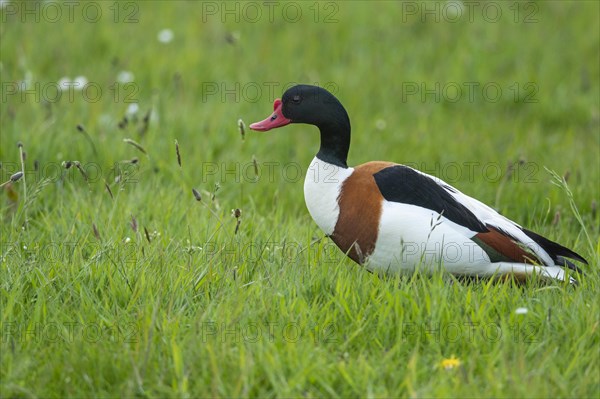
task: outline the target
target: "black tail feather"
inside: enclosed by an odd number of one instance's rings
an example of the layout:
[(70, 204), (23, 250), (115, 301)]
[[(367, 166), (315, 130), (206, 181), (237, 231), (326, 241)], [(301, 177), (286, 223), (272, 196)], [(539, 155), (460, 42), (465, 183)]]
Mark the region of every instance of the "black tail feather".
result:
[(585, 264), (589, 264), (587, 260), (575, 252), (532, 231), (522, 228), (522, 231), (544, 249), (552, 258), (557, 264), (579, 272), (581, 272), (579, 268), (565, 258), (573, 259), (581, 262)]
[(584, 275), (583, 271), (572, 262), (565, 258), (561, 256), (556, 256), (555, 260), (557, 265), (564, 267), (565, 267), (578, 273)]

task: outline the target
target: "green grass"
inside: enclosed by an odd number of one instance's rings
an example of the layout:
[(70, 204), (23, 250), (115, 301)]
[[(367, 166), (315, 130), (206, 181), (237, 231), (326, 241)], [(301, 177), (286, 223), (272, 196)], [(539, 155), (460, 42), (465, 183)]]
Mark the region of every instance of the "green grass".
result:
[[(319, 16), (315, 22), (314, 2), (294, 3), (304, 13), (296, 24), (282, 17), (280, 5), (270, 23), (266, 8), (257, 22), (241, 2), (239, 23), (231, 16), (208, 15), (204, 6), (224, 7), (222, 3), (121, 2), (116, 23), (113, 2), (102, 2), (99, 21), (88, 23), (76, 6), (72, 24), (65, 7), (59, 21), (24, 13), (22, 2), (0, 9), (2, 103), (0, 145), (1, 183), (20, 169), (18, 141), (26, 152), (25, 179), (3, 188), (0, 198), (2, 258), (0, 265), (1, 308), (0, 397), (365, 397), (597, 397), (600, 390), (599, 327), (600, 199), (599, 6), (597, 2), (494, 2), (504, 12), (497, 22), (487, 22), (475, 7), (472, 22), (425, 19), (395, 2), (318, 3)], [(268, 133), (247, 131), (243, 141), (236, 125), (239, 117), (248, 124), (267, 117), (275, 96), (290, 82), (329, 84), (349, 111), (354, 132), (349, 164), (378, 159), (405, 163), (439, 176), (525, 226), (578, 251), (590, 261), (580, 286), (452, 282), (446, 275), (379, 278), (364, 271), (339, 252), (310, 219), (302, 198), (303, 173), (319, 146), (315, 129), (298, 125)], [(103, 91), (93, 103), (77, 90), (55, 102), (45, 85), (82, 75)], [(132, 98), (140, 109), (123, 129), (118, 127)], [(134, 85), (114, 85), (120, 71), (132, 71)], [(441, 96), (406, 93), (408, 88), (433, 89), (440, 83)], [(160, 44), (156, 34), (166, 27), (174, 32), (173, 42)], [(453, 355), (461, 360), (461, 366), (447, 371), (439, 363)], [(546, 167), (567, 178), (569, 190), (556, 185)], [(76, 160), (87, 170), (88, 182), (75, 166), (65, 170), (61, 162)], [(30, 94), (13, 93), (16, 82), (29, 79)], [(503, 90), (496, 102), (480, 89), (485, 85)], [(231, 209), (242, 209), (238, 234)], [(479, 84), (471, 100), (465, 91), (470, 81)], [(125, 137), (139, 142), (147, 154), (122, 141)], [(147, 110), (152, 110), (147, 132), (140, 133)], [(456, 84), (465, 90), (456, 102), (451, 90)], [(325, 23), (323, 18), (335, 10), (337, 22)], [(179, 142), (182, 167), (177, 164), (175, 140)], [(200, 190), (202, 202), (195, 201), (191, 188)], [(131, 10), (138, 22), (124, 23)], [(521, 22), (532, 11), (536, 22)], [(253, 156), (260, 170), (255, 179)]]

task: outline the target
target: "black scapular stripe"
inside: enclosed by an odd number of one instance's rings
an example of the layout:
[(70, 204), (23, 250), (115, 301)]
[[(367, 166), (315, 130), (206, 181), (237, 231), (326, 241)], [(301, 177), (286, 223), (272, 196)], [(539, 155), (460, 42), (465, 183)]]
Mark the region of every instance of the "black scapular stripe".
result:
[[(457, 201), (445, 188), (430, 177), (404, 165), (395, 165), (383, 169), (373, 175), (380, 192), (387, 201), (409, 204), (432, 210), (441, 214), (446, 218), (475, 232), (488, 232), (488, 228), (465, 206)], [(452, 187), (448, 186), (448, 190), (455, 191)]]

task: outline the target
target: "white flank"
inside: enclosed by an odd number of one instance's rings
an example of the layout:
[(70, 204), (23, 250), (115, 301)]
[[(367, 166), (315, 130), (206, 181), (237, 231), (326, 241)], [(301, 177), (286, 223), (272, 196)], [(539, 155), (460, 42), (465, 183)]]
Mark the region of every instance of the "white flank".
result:
[[(412, 205), (384, 201), (379, 233), (374, 252), (370, 255), (365, 266), (373, 272), (388, 274), (411, 272), (417, 269), (428, 272), (441, 268), (452, 274), (490, 277), (510, 274), (523, 275), (534, 275), (564, 281), (566, 277), (565, 271), (559, 266), (538, 266), (521, 263), (501, 262), (491, 262), (489, 256), (481, 247), (471, 240), (474, 232), (445, 218), (434, 211)], [(575, 279), (569, 278), (570, 283), (574, 283)]]
[(313, 219), (317, 224), (327, 235), (332, 235), (339, 216), (339, 208), (338, 199), (343, 182), (354, 172), (354, 168), (343, 168), (323, 161), (315, 157), (312, 161), (307, 171), (304, 186), (304, 193), (306, 205)]
[(387, 273), (410, 272), (417, 268), (426, 271), (431, 271), (437, 268), (444, 268), (451, 273), (476, 275), (489, 269), (490, 261), (489, 257), (482, 248), (470, 239), (476, 233), (447, 219), (434, 211), (413, 205), (384, 201), (383, 206), (379, 231), (375, 249), (369, 258), (366, 266), (372, 271)]
[(442, 186), (445, 190), (459, 202), (472, 212), (477, 218), (485, 224), (488, 224), (501, 230), (517, 240), (524, 246), (535, 253), (544, 264), (550, 266), (555, 265), (548, 253), (538, 244), (521, 230), (519, 225), (511, 220), (501, 215), (492, 208), (476, 199), (469, 196), (452, 187), (454, 191), (449, 190), (444, 186), (450, 186), (442, 180), (434, 176), (418, 171), (418, 172), (431, 178), (438, 184)]

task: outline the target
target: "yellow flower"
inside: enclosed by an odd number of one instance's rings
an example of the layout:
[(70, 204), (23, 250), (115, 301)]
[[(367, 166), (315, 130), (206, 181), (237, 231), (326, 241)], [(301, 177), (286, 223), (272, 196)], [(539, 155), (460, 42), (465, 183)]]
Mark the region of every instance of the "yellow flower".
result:
[(455, 368), (461, 365), (461, 361), (453, 355), (451, 357), (447, 359), (443, 359), (440, 363), (440, 367), (444, 368), (446, 370), (450, 370)]

